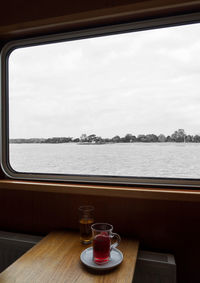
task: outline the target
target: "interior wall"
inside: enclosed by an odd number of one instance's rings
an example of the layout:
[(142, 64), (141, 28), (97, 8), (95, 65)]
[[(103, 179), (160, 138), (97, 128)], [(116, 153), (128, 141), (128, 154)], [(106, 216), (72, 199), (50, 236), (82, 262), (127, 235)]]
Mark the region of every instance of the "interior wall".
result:
[(101, 197), (53, 193), (24, 191), (6, 190), (2, 189), (0, 192), (0, 229), (8, 231), (29, 233), (34, 234), (45, 234), (55, 229), (69, 229), (78, 230), (78, 208), (80, 205), (91, 204), (95, 206), (95, 222), (106, 222), (114, 224), (114, 230), (123, 236), (129, 236), (139, 239), (140, 243), (140, 248), (154, 251), (165, 252), (174, 254), (177, 264), (178, 276), (179, 282), (184, 283), (188, 282), (199, 283), (199, 259), (200, 247), (199, 243), (200, 233), (200, 207), (198, 202), (185, 202), (119, 198)]

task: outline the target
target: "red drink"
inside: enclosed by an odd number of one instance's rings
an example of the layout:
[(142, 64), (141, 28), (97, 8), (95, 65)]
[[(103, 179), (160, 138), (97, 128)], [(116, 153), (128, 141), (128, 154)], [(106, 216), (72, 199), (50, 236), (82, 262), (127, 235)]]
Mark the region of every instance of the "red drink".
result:
[[(93, 259), (95, 263), (100, 264), (105, 264), (109, 262), (110, 258), (111, 249), (117, 247), (120, 241), (120, 236), (117, 234), (112, 232), (113, 228), (113, 226), (107, 223), (96, 223), (91, 226), (92, 230), (93, 240)], [(114, 236), (116, 239), (115, 243), (111, 245), (111, 237), (113, 240)]]
[(100, 264), (102, 264), (108, 262), (110, 257), (110, 243), (111, 243), (109, 234), (106, 232), (101, 232), (101, 233), (95, 236), (93, 240), (93, 255), (95, 263)]

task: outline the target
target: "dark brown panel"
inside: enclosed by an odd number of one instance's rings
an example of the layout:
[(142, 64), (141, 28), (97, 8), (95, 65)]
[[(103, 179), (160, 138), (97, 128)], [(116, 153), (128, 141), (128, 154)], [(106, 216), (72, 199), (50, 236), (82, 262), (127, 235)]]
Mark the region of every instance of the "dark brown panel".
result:
[(13, 1), (9, 0), (4, 2), (4, 9), (1, 9), (0, 25), (8, 25), (21, 22), (28, 21), (37, 20), (45, 18), (55, 17), (59, 16), (63, 16), (67, 14), (77, 13), (92, 10), (114, 7), (114, 6), (130, 4), (138, 2), (143, 2), (138, 0), (133, 1), (129, 0), (108, 0), (94, 1), (90, 0), (82, 1), (78, 0), (70, 1), (63, 0), (51, 1), (47, 0), (39, 1), (35, 1), (17, 0)]
[(94, 1), (90, 0), (80, 1), (81, 0), (67, 1), (63, 0), (51, 1), (46, 0), (40, 1), (39, 0), (35, 1), (17, 0), (13, 1), (9, 0), (4, 2), (3, 8), (1, 8), (0, 17), (0, 25), (8, 25), (28, 21), (39, 20), (47, 18), (62, 16), (77, 13), (94, 10), (110, 8), (119, 6), (123, 5), (136, 4), (140, 3), (138, 7), (144, 8), (145, 5), (148, 6), (150, 2), (150, 6), (154, 6), (155, 8), (163, 2), (163, 5), (177, 5), (180, 7), (181, 3), (183, 7), (185, 3), (188, 6), (200, 3), (198, 0), (189, 1), (187, 0), (179, 1), (181, 0), (165, 0), (161, 1), (155, 0), (117, 0), (108, 0)]
[(47, 2), (46, 0), (41, 2), (29, 1), (27, 2), (18, 0), (13, 3), (5, 2), (5, 9), (0, 9), (0, 37), (6, 39), (13, 39), (19, 37), (48, 34), (63, 32), (80, 29), (107, 25), (133, 21), (171, 16), (183, 14), (194, 13), (200, 11), (200, 0), (195, 0), (191, 1), (185, 0), (158, 0), (132, 1), (128, 0), (124, 1), (120, 0), (116, 1), (89, 1), (91, 0), (83, 1), (76, 0), (72, 2), (68, 1), (56, 1)]

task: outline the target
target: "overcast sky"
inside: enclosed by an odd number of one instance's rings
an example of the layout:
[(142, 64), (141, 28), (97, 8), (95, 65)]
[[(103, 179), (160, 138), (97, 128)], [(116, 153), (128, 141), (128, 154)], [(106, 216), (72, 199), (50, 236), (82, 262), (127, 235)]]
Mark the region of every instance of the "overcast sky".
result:
[(135, 135), (152, 133), (157, 134), (172, 134), (176, 129), (183, 128), (189, 134), (200, 134), (200, 23), (188, 26), (176, 27), (118, 35), (33, 47), (21, 48), (14, 51), (11, 55), (9, 61), (9, 68), (10, 138), (50, 137), (61, 136), (79, 137), (83, 134), (95, 134), (104, 137), (123, 136), (129, 132)]

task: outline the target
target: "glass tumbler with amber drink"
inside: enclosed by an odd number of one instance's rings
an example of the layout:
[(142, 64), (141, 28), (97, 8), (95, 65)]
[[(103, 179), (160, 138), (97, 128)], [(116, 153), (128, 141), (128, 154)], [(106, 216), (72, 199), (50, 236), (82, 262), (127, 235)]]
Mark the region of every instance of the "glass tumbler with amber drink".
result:
[(80, 206), (79, 209), (79, 217), (80, 235), (80, 240), (82, 244), (90, 244), (92, 241), (92, 233), (91, 226), (94, 222), (94, 207), (92, 206)]

